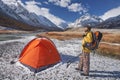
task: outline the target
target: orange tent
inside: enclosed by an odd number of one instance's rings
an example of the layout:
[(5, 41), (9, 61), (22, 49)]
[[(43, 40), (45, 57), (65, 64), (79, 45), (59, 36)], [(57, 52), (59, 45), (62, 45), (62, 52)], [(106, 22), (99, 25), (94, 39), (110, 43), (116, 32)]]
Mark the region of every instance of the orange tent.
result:
[(20, 55), (19, 59), (20, 63), (21, 63), (26, 66), (32, 71), (34, 72), (38, 72), (48, 67), (48, 66), (56, 64), (61, 61), (60, 55), (59, 54), (54, 44), (50, 39), (43, 37), (41, 38), (36, 38), (29, 42), (25, 47)]

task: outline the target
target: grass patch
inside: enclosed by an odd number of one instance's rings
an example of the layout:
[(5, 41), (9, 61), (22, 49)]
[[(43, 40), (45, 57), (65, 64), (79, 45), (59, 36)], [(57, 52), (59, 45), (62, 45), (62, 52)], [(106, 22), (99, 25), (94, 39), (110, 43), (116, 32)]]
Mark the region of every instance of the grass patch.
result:
[(120, 34), (117, 34), (111, 33), (109, 34), (104, 34), (103, 37), (102, 41), (113, 43), (119, 43), (120, 45)]
[(82, 37), (82, 33), (78, 32), (49, 32), (45, 33), (36, 35), (39, 37), (40, 36), (44, 36), (55, 39), (62, 40), (67, 40), (75, 38), (81, 38)]
[(106, 56), (113, 57), (119, 59), (120, 59), (120, 45), (112, 45), (104, 43), (100, 43), (98, 50), (97, 49), (98, 54)]
[[(62, 40), (66, 40), (76, 38), (82, 38), (83, 31), (82, 33), (82, 31), (80, 32), (76, 31), (78, 32), (72, 31), (67, 31), (63, 32), (49, 32), (36, 35), (39, 37), (40, 36), (44, 36), (55, 39)], [(115, 43), (119, 43), (120, 45), (120, 34), (112, 33), (103, 32), (103, 36), (102, 41), (106, 42)]]

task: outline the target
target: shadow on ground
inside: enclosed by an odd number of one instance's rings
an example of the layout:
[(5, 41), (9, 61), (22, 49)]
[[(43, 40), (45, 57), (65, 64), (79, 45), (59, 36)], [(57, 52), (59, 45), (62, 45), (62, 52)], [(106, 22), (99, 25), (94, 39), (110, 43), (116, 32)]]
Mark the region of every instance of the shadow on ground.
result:
[(105, 78), (109, 77), (114, 78), (120, 78), (120, 71), (90, 71), (90, 77), (96, 77)]
[(73, 62), (71, 63), (78, 61), (79, 59), (79, 57), (78, 56), (66, 55), (61, 53), (60, 56), (61, 54), (62, 63), (64, 63)]

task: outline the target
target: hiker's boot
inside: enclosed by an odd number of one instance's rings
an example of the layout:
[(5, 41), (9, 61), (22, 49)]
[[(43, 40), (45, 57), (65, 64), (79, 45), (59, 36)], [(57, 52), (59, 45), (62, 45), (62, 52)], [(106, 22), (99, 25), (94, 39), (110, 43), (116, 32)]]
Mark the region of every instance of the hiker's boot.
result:
[(89, 76), (89, 74), (87, 74), (81, 73), (82, 76)]
[(83, 70), (79, 68), (75, 68), (75, 70), (83, 71)]

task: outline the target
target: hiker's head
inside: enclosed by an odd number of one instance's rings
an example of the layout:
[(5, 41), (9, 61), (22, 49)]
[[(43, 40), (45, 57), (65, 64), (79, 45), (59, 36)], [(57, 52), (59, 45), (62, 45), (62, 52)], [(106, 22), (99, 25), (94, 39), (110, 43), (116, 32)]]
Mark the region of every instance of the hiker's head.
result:
[(86, 27), (85, 25), (85, 30), (83, 31), (87, 32), (91, 31), (91, 26), (87, 25)]

